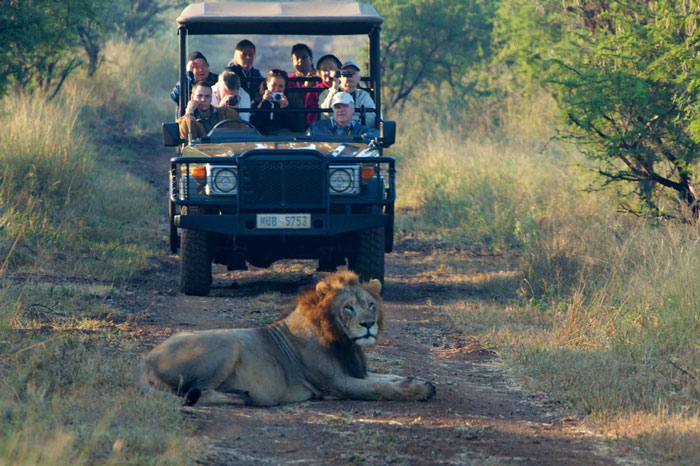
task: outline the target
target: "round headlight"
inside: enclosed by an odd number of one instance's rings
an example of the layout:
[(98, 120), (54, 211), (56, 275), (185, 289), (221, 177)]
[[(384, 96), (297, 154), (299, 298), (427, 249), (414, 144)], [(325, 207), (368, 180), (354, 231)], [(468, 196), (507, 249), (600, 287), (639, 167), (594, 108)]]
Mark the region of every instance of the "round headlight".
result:
[(350, 171), (345, 169), (334, 169), (330, 174), (330, 186), (331, 190), (337, 193), (342, 193), (348, 191), (352, 186), (352, 176)]
[(237, 185), (237, 180), (236, 175), (233, 170), (229, 169), (220, 169), (215, 171), (213, 175), (213, 183), (216, 190), (225, 193), (229, 193), (236, 189)]

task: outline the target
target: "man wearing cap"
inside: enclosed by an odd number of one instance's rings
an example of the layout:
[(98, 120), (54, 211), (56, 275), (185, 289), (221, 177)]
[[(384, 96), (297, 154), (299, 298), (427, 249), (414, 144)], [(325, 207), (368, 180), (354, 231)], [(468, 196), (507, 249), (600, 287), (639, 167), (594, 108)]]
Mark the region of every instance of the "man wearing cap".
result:
[[(330, 106), (333, 96), (339, 92), (345, 92), (350, 94), (354, 101), (356, 112), (353, 117), (354, 120), (360, 121), (361, 115), (357, 110), (363, 106), (367, 109), (371, 108), (375, 109), (375, 104), (371, 96), (365, 91), (358, 88), (361, 79), (360, 68), (358, 64), (352, 61), (344, 63), (341, 69), (341, 75), (338, 88), (333, 87), (322, 93), (319, 99), (321, 108), (326, 108)], [(365, 113), (365, 126), (370, 127), (375, 127), (376, 115), (372, 112)]]
[(331, 136), (335, 137), (346, 136), (364, 136), (371, 139), (379, 136), (379, 132), (374, 128), (368, 128), (362, 125), (357, 121), (353, 119), (355, 107), (353, 98), (349, 93), (343, 92), (336, 92), (331, 99), (331, 105), (333, 112), (333, 116), (328, 119), (322, 119), (313, 123), (309, 129), (308, 134), (313, 137)]
[[(209, 70), (208, 61), (202, 53), (198, 51), (193, 51), (188, 54), (187, 71), (187, 81), (188, 89), (190, 92), (195, 81), (206, 81), (211, 87), (218, 81), (218, 74), (212, 73)], [(172, 90), (171, 93), (171, 99), (177, 104), (179, 104), (180, 82), (178, 82)]]
[[(205, 81), (196, 81), (193, 85), (191, 99), (187, 106), (185, 114), (178, 119), (180, 138), (186, 141), (189, 141), (203, 137), (218, 123), (223, 120), (232, 118), (241, 119), (238, 113), (233, 107), (227, 106), (215, 107), (211, 105), (212, 99), (212, 87)], [(248, 125), (240, 122), (231, 122), (224, 125), (228, 127), (240, 127), (244, 128)]]

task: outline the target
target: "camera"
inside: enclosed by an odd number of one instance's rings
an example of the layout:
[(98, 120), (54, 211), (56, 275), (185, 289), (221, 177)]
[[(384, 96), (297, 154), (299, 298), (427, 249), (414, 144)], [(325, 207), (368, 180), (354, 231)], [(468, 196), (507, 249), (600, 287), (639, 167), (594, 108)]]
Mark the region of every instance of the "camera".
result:
[(274, 92), (269, 94), (270, 100), (274, 101), (278, 101), (282, 100), (283, 96), (283, 93), (279, 92)]
[(234, 107), (238, 105), (239, 101), (239, 97), (237, 94), (236, 96), (232, 96), (228, 98), (227, 103), (228, 106)]

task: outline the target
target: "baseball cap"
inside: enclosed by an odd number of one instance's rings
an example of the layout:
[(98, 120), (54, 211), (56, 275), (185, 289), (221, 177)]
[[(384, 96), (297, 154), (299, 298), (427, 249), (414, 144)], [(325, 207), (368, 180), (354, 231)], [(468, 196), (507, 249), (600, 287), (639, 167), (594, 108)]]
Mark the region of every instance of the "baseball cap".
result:
[(361, 71), (360, 67), (356, 62), (352, 61), (348, 61), (344, 63), (341, 68), (342, 69), (349, 67), (353, 67), (357, 69), (357, 71)]
[(352, 96), (348, 93), (346, 92), (337, 92), (332, 98), (331, 103), (331, 107), (338, 103), (345, 104), (352, 104), (354, 107), (354, 100)]

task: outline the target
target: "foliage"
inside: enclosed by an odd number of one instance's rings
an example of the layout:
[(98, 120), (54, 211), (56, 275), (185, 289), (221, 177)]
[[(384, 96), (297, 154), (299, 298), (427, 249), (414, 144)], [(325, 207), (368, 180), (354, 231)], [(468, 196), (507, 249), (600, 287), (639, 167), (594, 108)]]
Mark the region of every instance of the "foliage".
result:
[(50, 96), (55, 96), (68, 75), (81, 64), (81, 60), (70, 52), (76, 44), (78, 27), (85, 22), (93, 21), (96, 16), (93, 0), (36, 0), (31, 2), (21, 1), (0, 3), (0, 46), (0, 93), (10, 82), (14, 84), (15, 88), (28, 90), (39, 89)]
[[(501, 3), (495, 32), (500, 47), (499, 58), (515, 65), (518, 73), (535, 78), (553, 92), (568, 122), (567, 136), (576, 141), (591, 158), (599, 162), (599, 172), (607, 182), (617, 183), (625, 200), (622, 205), (630, 211), (663, 216), (679, 214), (677, 200), (681, 209), (691, 209), (697, 218), (699, 195), (695, 190), (696, 176), (693, 171), (700, 156), (700, 116), (698, 104), (700, 77), (696, 54), (700, 39), (700, 30), (696, 26), (700, 7), (697, 3), (668, 1), (644, 2), (633, 0), (610, 2), (605, 0), (550, 2), (535, 5), (525, 0), (506, 0)], [(630, 181), (635, 190), (628, 188)]]
[(16, 90), (31, 91), (38, 90), (52, 98), (58, 93), (67, 77), (84, 63), (78, 51), (82, 47), (88, 59), (87, 67), (88, 75), (92, 76), (103, 59), (101, 55), (107, 38), (114, 36), (120, 36), (126, 39), (142, 39), (150, 36), (157, 30), (160, 23), (158, 14), (172, 7), (184, 3), (176, 0), (132, 0), (125, 2), (114, 0), (36, 0), (0, 2), (0, 93), (1, 97), (11, 84)]
[(382, 29), (381, 64), (387, 105), (392, 106), (403, 106), (410, 95), (429, 86), (439, 87), (447, 81), (457, 95), (463, 95), (476, 85), (477, 71), (490, 59), (490, 19), (494, 3), (488, 0), (414, 0), (399, 2), (388, 0), (372, 0), (372, 4), (385, 19)]
[(114, 0), (94, 0), (95, 6), (99, 12), (96, 21), (85, 22), (79, 26), (80, 43), (88, 57), (88, 75), (92, 77), (103, 58), (102, 54), (108, 39), (113, 38), (126, 41), (137, 40), (141, 41), (154, 35), (159, 31), (164, 22), (162, 13), (173, 8), (184, 6), (185, 2), (180, 0), (130, 0), (126, 1)]

